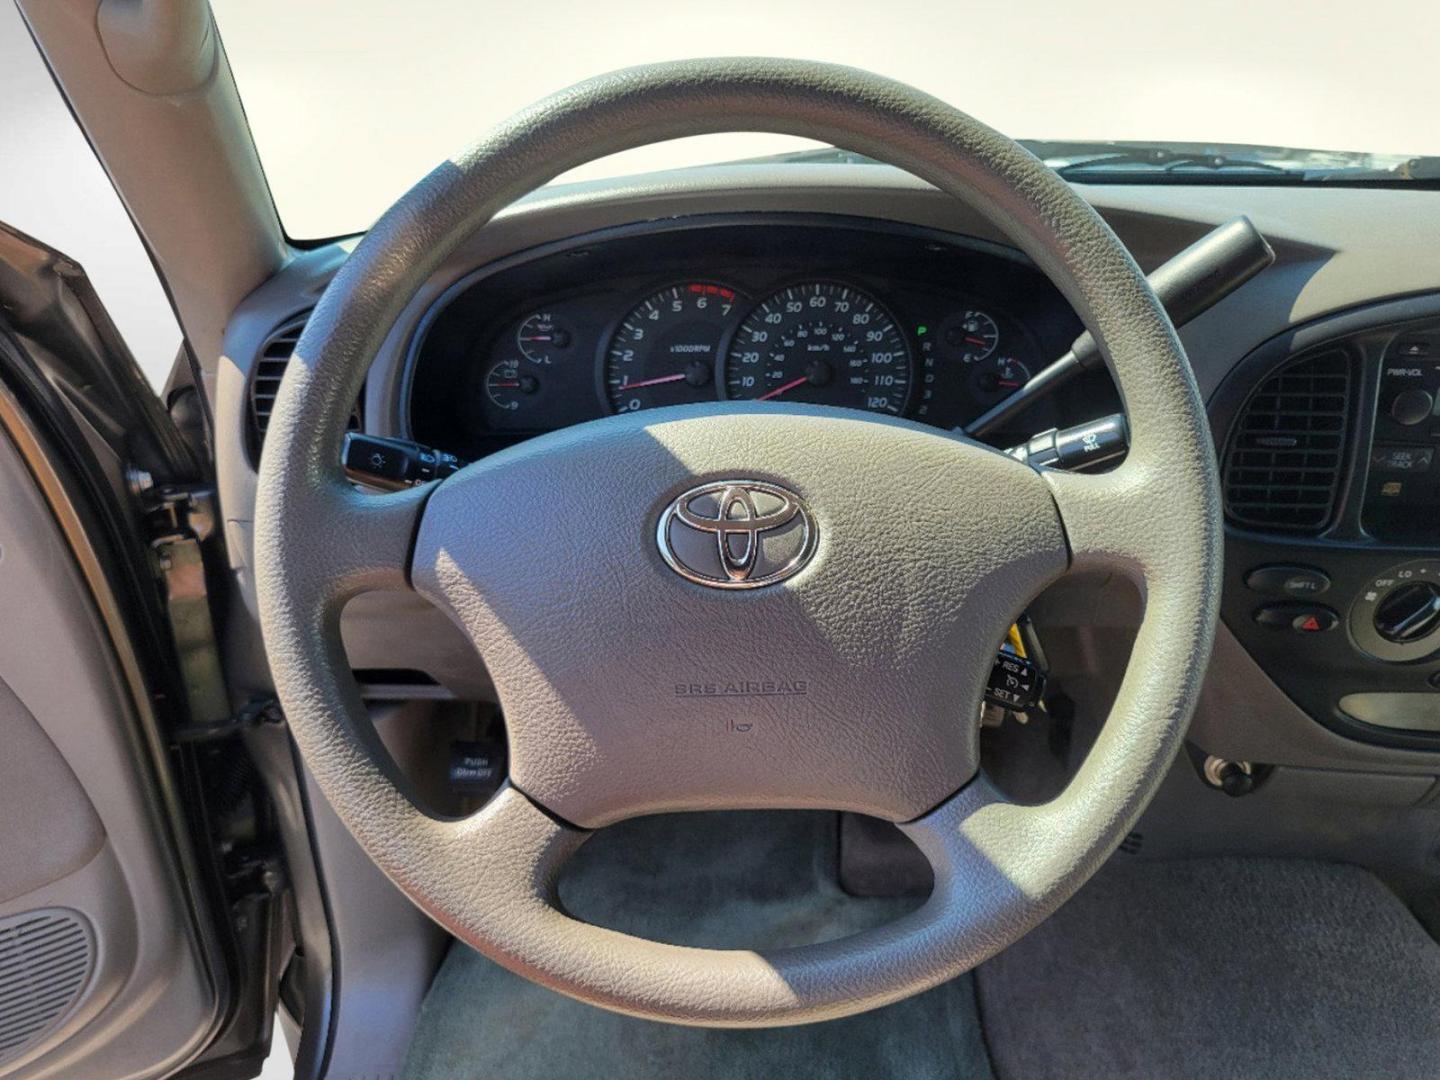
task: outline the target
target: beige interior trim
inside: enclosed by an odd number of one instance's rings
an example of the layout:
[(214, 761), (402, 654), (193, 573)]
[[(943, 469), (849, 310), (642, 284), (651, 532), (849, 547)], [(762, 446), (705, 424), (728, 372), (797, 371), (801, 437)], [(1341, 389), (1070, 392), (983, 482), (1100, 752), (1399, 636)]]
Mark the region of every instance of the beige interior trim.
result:
[(183, 330), (209, 382), (218, 363), (224, 327), (237, 303), (284, 264), (289, 251), (245, 118), (234, 80), (205, 0), (18, 0), (18, 5), (56, 79), (156, 263)]

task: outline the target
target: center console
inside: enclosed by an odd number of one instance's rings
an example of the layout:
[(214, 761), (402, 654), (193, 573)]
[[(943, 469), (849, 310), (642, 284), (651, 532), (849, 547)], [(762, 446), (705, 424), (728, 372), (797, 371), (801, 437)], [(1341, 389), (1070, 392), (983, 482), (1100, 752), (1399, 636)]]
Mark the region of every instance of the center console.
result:
[(1391, 746), (1440, 751), (1440, 378), (1440, 297), (1419, 297), (1359, 310), (1296, 329), (1256, 350), (1231, 373), (1209, 403), (1220, 458), (1227, 520), (1226, 569), (1222, 618), (1279, 687), (1316, 720), (1353, 739)]
[(1440, 414), (1436, 414), (1440, 394), (1440, 323), (1402, 332), (1389, 342), (1381, 358), (1376, 414), (1367, 467), (1366, 491), (1361, 520), (1371, 536), (1400, 540), (1440, 541), (1440, 462), (1435, 461), (1440, 444)]

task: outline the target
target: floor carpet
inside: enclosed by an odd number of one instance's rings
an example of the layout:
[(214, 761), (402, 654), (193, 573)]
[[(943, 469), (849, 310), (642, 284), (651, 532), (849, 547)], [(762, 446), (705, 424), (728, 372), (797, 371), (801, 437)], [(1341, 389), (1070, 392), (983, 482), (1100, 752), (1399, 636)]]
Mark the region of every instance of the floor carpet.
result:
[(1212, 1078), (1272, 1080), (1385, 1077), (1389, 1080), (1440, 1078), (1440, 945), (1430, 938), (1400, 901), (1372, 875), (1353, 867), (1294, 860), (1210, 859), (1172, 862), (1114, 861), (1046, 923), (978, 971), (983, 1023), (997, 1073), (1004, 1080), (1039, 1078)]
[[(411, 1080), (621, 1078), (825, 1078), (985, 1080), (1251, 1078), (1434, 1078), (1440, 1075), (1440, 948), (1378, 879), (1352, 866), (1248, 858), (1145, 863), (1121, 855), (1045, 924), (973, 975), (877, 1012), (824, 1024), (766, 1031), (710, 1031), (650, 1023), (583, 1006), (509, 974), (463, 946), (452, 948), (424, 1005), (406, 1070)], [(836, 815), (791, 813), (690, 815), (644, 819), (607, 830), (581, 850), (560, 888), (565, 906), (585, 920), (675, 943), (721, 947), (766, 947), (836, 938), (894, 918), (918, 901), (849, 898), (836, 887)]]
[[(517, 977), (458, 945), (449, 952), (424, 1005), (404, 1075), (414, 1080), (494, 1077), (509, 1080), (570, 1080), (576, 1078), (727, 1080), (863, 1077), (867, 1080), (990, 1080), (992, 1076), (980, 1035), (973, 979), (967, 976), (925, 994), (872, 1013), (815, 1025), (759, 1031), (720, 1031), (686, 1028), (623, 1017), (572, 1001)], [(817, 813), (737, 813), (655, 817), (628, 822), (601, 833), (578, 853), (560, 887), (566, 909), (590, 922), (674, 943), (715, 947), (773, 947), (833, 939), (891, 920), (919, 901), (849, 898), (836, 887), (837, 815)]]

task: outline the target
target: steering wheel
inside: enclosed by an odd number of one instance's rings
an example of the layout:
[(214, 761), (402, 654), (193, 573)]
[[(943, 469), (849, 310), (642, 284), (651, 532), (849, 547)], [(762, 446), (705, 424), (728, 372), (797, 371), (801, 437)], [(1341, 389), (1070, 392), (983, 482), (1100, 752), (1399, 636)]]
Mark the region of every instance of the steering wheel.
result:
[[(1027, 151), (979, 122), (905, 85), (847, 68), (763, 58), (652, 65), (597, 78), (537, 103), (420, 182), (383, 216), (346, 261), (310, 316), (274, 408), (260, 472), (255, 551), (262, 631), (277, 690), (306, 766), (367, 854), (419, 906), (459, 938), (510, 970), (581, 1000), (632, 1015), (701, 1026), (764, 1027), (824, 1020), (881, 1006), (949, 980), (1005, 948), (1059, 906), (1110, 854), (1143, 809), (1177, 750), (1197, 697), (1217, 618), (1221, 558), (1216, 465), (1201, 402), (1174, 329), (1121, 242), (1085, 202)], [(780, 132), (845, 147), (905, 169), (981, 211), (1051, 278), (1102, 344), (1129, 413), (1133, 445), (1121, 467), (1097, 476), (1036, 470), (961, 436), (851, 411), (736, 402), (620, 415), (534, 438), (421, 488), (381, 495), (354, 489), (339, 466), (344, 425), (371, 361), (406, 304), (451, 251), (503, 207), (564, 171), (609, 153), (682, 136), (733, 131)], [(767, 952), (686, 948), (580, 923), (559, 909), (553, 888), (562, 865), (595, 829), (650, 812), (736, 808), (823, 808), (858, 811), (897, 823), (932, 863), (935, 886), (926, 904), (897, 922), (838, 941)], [(1100, 568), (1132, 578), (1144, 593), (1144, 615), (1121, 686), (1097, 743), (1064, 793), (1044, 806), (1012, 804), (979, 771), (977, 706), (1004, 630), (1045, 585), (1074, 568)], [(363, 590), (412, 588), (448, 612), (489, 665), (507, 721), (509, 781), (478, 813), (452, 820), (420, 810), (376, 737), (340, 644), (340, 608)]]

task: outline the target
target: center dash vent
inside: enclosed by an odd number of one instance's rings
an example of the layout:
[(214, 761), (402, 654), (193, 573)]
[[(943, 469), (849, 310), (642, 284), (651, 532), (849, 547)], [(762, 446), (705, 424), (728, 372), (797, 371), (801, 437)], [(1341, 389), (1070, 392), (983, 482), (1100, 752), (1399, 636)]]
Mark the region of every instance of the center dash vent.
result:
[[(278, 392), (285, 372), (310, 313), (307, 311), (294, 316), (271, 332), (259, 350), (251, 373), (249, 395), (250, 429), (252, 453), (257, 462)], [(358, 401), (347, 425), (348, 430), (358, 430), (361, 425), (360, 405)]]
[(1235, 523), (1273, 530), (1319, 532), (1331, 522), (1340, 485), (1351, 416), (1352, 364), (1346, 352), (1334, 350), (1292, 361), (1270, 375), (1250, 396), (1231, 431), (1224, 473), (1224, 495), (1227, 514)]
[(30, 911), (0, 920), (0, 1066), (33, 1047), (71, 1010), (89, 981), (95, 959), (91, 932), (81, 915), (61, 908)]

